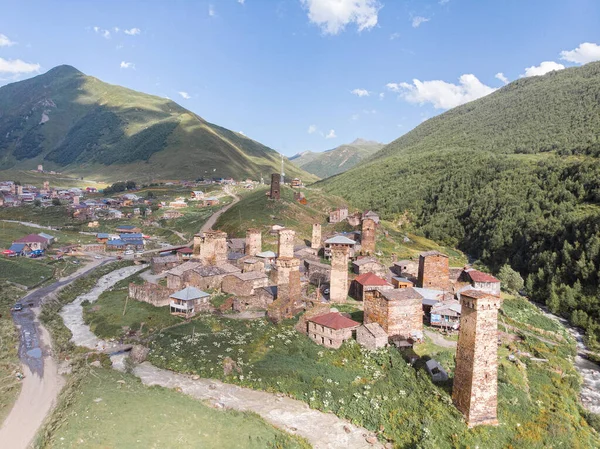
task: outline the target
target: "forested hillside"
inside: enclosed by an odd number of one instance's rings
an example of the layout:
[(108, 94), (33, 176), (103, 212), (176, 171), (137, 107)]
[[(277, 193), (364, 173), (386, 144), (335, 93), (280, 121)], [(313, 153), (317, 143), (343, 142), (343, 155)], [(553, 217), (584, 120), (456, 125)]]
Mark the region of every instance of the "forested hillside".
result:
[(359, 138), (349, 144), (345, 144), (330, 150), (319, 153), (308, 151), (299, 154), (291, 158), (290, 161), (300, 168), (323, 179), (349, 170), (381, 149), (385, 145), (377, 142), (364, 140)]
[(490, 95), (447, 112), (426, 122), (381, 150), (373, 161), (321, 183), (325, 190), (343, 196), (357, 207), (376, 209), (388, 219), (398, 218), (408, 210), (413, 225), (430, 238), (454, 245), (497, 270), (507, 262), (527, 279), (526, 287), (533, 299), (547, 303), (551, 309), (571, 318), (572, 322), (587, 329), (590, 344), (598, 349), (600, 333), (600, 161), (600, 62), (584, 66), (518, 80)]
[[(86, 75), (70, 66), (59, 66), (44, 74), (0, 88), (0, 170), (15, 168), (35, 168), (39, 162), (50, 168), (95, 179), (111, 180), (126, 179), (150, 180), (155, 179), (191, 179), (203, 176), (231, 176), (236, 178), (268, 176), (272, 171), (279, 171), (280, 160), (277, 152), (249, 138), (208, 122), (169, 99), (149, 95), (106, 83)], [(286, 173), (311, 181), (311, 176), (286, 161)]]

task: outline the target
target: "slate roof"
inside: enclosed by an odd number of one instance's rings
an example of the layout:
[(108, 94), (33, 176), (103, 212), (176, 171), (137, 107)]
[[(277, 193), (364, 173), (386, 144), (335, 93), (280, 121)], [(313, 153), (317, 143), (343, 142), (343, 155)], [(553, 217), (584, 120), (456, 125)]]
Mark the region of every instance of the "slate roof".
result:
[(411, 287), (412, 288), (399, 289), (387, 290), (382, 293), (383, 297), (388, 300), (405, 300), (418, 299), (422, 300), (423, 296), (415, 289)]
[(355, 241), (343, 236), (335, 236), (325, 241), (326, 244), (344, 244), (355, 245), (356, 243)]
[(428, 251), (420, 253), (421, 258), (422, 257), (435, 256), (442, 256), (446, 258), (450, 257), (449, 256), (440, 252), (436, 250), (430, 250), (432, 251)]
[(267, 278), (268, 277), (265, 273), (257, 271), (250, 271), (243, 273), (240, 272), (234, 273), (231, 274), (236, 277), (243, 281), (248, 281)]
[(209, 294), (194, 287), (189, 286), (177, 292), (176, 292), (170, 296), (170, 298), (182, 300), (187, 301), (206, 297), (210, 297), (210, 294)]
[(272, 251), (266, 251), (256, 254), (256, 257), (265, 258), (272, 258), (276, 257), (276, 254)]
[(378, 323), (370, 323), (366, 324), (363, 324), (364, 328), (372, 335), (377, 338), (379, 337), (383, 337), (387, 338), (388, 336), (386, 332), (383, 329)]
[(365, 273), (356, 277), (355, 281), (364, 286), (389, 286), (390, 284), (385, 280), (381, 278), (373, 273)]
[(169, 274), (179, 276), (183, 275), (186, 272), (201, 266), (201, 264), (197, 262), (188, 261), (168, 271), (167, 274)]
[(399, 282), (409, 283), (414, 285), (413, 281), (410, 280), (404, 277), (396, 276), (392, 278)]
[(360, 323), (345, 317), (338, 312), (331, 312), (326, 314), (311, 318), (308, 321), (333, 329), (337, 330), (358, 327)]
[(460, 293), (461, 297), (465, 296), (469, 298), (475, 299), (479, 299), (489, 297), (495, 297), (492, 294), (478, 290), (473, 289), (470, 289), (463, 291)]
[(368, 258), (360, 258), (353, 262), (353, 264), (357, 266), (361, 266), (370, 263), (379, 263), (376, 259), (366, 257)]
[(240, 272), (240, 269), (230, 264), (222, 264), (217, 266), (200, 266), (193, 268), (193, 271), (197, 273), (202, 277), (207, 277), (223, 275)]

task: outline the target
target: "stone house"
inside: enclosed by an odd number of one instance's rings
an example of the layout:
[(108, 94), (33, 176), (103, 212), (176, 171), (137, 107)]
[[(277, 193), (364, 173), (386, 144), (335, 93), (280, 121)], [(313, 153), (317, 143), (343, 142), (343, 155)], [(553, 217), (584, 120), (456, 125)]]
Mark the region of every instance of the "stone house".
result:
[(204, 193), (201, 191), (192, 191), (190, 197), (190, 199), (195, 201), (202, 200), (204, 196)]
[(224, 277), (228, 275), (240, 272), (240, 269), (228, 263), (224, 263), (216, 266), (199, 266), (185, 272), (183, 277), (185, 285), (193, 286), (202, 290), (215, 289), (221, 289)]
[(443, 290), (450, 290), (449, 271), (449, 260), (448, 256), (437, 251), (434, 250), (421, 253), (419, 258), (418, 287)]
[(151, 260), (151, 270), (154, 275), (159, 274), (167, 270), (171, 270), (181, 263), (180, 262), (177, 256), (173, 255), (165, 256), (153, 257)]
[(133, 283), (129, 283), (129, 297), (138, 301), (146, 302), (156, 307), (168, 306), (171, 300), (169, 296), (175, 292), (172, 289), (153, 283), (146, 282), (140, 285)]
[(306, 274), (308, 278), (310, 283), (314, 285), (321, 285), (329, 282), (331, 278), (331, 265), (325, 264), (315, 260), (304, 259), (304, 265), (306, 270)]
[(201, 266), (199, 262), (188, 261), (172, 269), (167, 272), (167, 287), (171, 289), (178, 290), (182, 289), (186, 286), (185, 275), (188, 271)]
[(381, 277), (385, 277), (387, 270), (385, 266), (372, 257), (360, 257), (352, 263), (352, 269), (354, 273), (358, 275), (371, 272)]
[(265, 265), (263, 261), (255, 257), (247, 257), (241, 262), (243, 266), (242, 270), (244, 273), (253, 271), (258, 272), (265, 272)]
[(500, 280), (491, 275), (471, 268), (468, 268), (463, 271), (463, 275), (459, 276), (459, 281), (465, 281), (470, 283), (473, 289), (483, 291), (490, 294), (498, 296), (500, 295), (500, 291), (501, 285)]
[(231, 294), (240, 297), (246, 297), (253, 296), (257, 289), (268, 286), (269, 282), (268, 276), (264, 273), (255, 271), (243, 273), (239, 272), (230, 274), (224, 277), (221, 288), (223, 292)]
[(338, 223), (343, 221), (347, 219), (348, 215), (348, 208), (339, 208), (334, 210), (329, 213), (329, 222), (332, 223)]
[(191, 259), (193, 254), (193, 250), (188, 247), (184, 247), (177, 250), (176, 251), (176, 257), (181, 261), (187, 261)]
[(365, 301), (368, 296), (372, 296), (380, 293), (384, 291), (393, 289), (393, 286), (384, 279), (372, 273), (365, 273), (360, 275), (352, 281), (350, 292), (350, 296), (357, 300)]
[(392, 270), (396, 275), (406, 277), (413, 278), (417, 278), (419, 265), (417, 261), (411, 260), (401, 260), (393, 263)]
[(373, 350), (385, 347), (388, 343), (388, 336), (387, 334), (378, 323), (371, 323), (367, 324), (364, 324), (356, 329), (356, 341), (362, 346), (368, 349)]
[(214, 206), (219, 204), (220, 202), (218, 198), (213, 196), (214, 197), (209, 197), (204, 200), (203, 203), (204, 206)]
[(364, 321), (366, 324), (373, 323), (378, 323), (389, 336), (399, 336), (406, 339), (422, 336), (423, 326), (423, 310), (422, 301), (423, 297), (413, 288), (400, 289), (386, 290), (381, 293), (367, 296), (364, 302)]
[(327, 260), (331, 258), (331, 249), (332, 245), (340, 246), (340, 245), (349, 247), (349, 257), (354, 259), (355, 252), (355, 248), (356, 242), (348, 237), (342, 235), (338, 235), (328, 239), (323, 243), (325, 244), (324, 249), (324, 256)]
[(353, 331), (359, 327), (360, 323), (345, 317), (338, 312), (331, 312), (324, 315), (313, 317), (308, 320), (308, 335), (314, 342), (328, 348), (337, 349), (342, 345), (344, 341), (351, 339)]
[(194, 287), (189, 286), (170, 295), (170, 312), (174, 315), (182, 315), (186, 317), (189, 317), (203, 311), (207, 312), (211, 310), (212, 306), (209, 301), (210, 296), (211, 295)]
[(236, 253), (245, 254), (246, 240), (245, 238), (229, 238), (227, 242), (228, 250), (231, 253)]

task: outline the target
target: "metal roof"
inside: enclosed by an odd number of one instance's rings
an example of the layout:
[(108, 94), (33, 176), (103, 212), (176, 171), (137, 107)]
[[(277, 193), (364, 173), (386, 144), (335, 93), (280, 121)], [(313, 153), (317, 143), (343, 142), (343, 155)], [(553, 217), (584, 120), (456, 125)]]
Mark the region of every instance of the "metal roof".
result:
[(194, 287), (189, 286), (171, 295), (170, 298), (182, 300), (187, 301), (206, 297), (210, 297), (210, 294), (209, 294)]
[(343, 236), (335, 236), (325, 241), (326, 244), (340, 244), (355, 245), (356, 243), (355, 241)]

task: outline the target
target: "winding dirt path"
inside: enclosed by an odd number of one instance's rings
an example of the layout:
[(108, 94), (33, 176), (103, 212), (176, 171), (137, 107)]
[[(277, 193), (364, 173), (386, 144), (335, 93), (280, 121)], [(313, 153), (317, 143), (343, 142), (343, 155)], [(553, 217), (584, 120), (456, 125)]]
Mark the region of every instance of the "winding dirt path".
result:
[(212, 215), (202, 227), (201, 226), (200, 232), (204, 232), (212, 229), (219, 217), (228, 210), (235, 204), (240, 201), (240, 198), (236, 195), (228, 188), (224, 188), (224, 192), (228, 194), (229, 196), (233, 197), (233, 201), (229, 204), (220, 209)]

